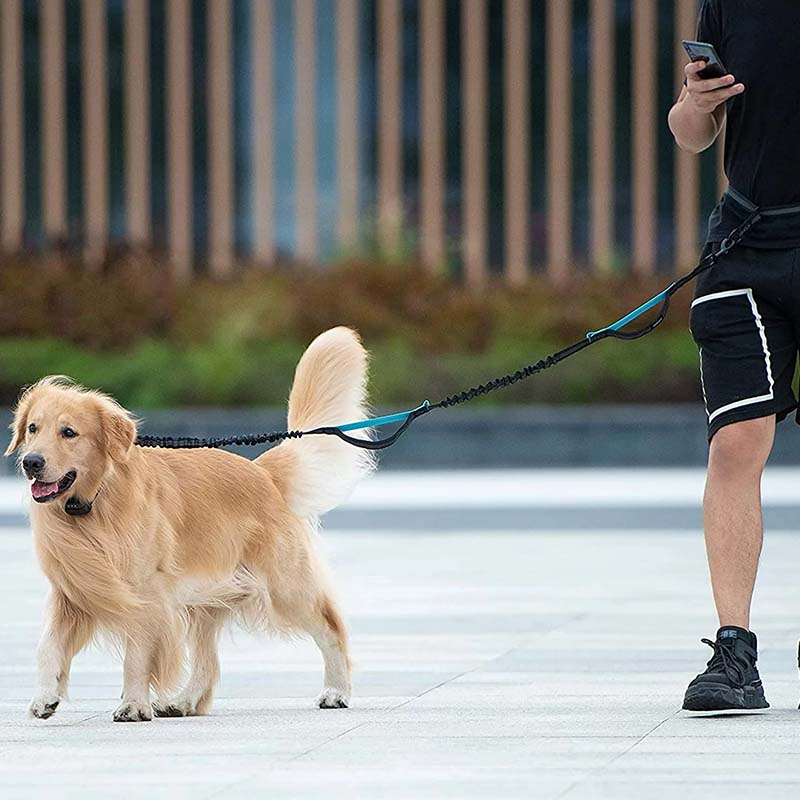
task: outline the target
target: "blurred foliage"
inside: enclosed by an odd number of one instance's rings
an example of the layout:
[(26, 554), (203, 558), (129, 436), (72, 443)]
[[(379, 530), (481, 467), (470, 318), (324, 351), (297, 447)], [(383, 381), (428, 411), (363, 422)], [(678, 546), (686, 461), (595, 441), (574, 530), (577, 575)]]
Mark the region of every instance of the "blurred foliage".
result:
[[(413, 264), (350, 260), (327, 270), (245, 269), (234, 279), (223, 283), (203, 276), (182, 287), (171, 282), (163, 262), (151, 256), (124, 254), (109, 258), (96, 272), (64, 257), (0, 263), (0, 403), (11, 403), (21, 386), (50, 373), (67, 374), (88, 385), (105, 389), (129, 406), (282, 404), (287, 396), (296, 362), (306, 344), (323, 329), (341, 324), (357, 328), (372, 354), (371, 397), (378, 405), (401, 405), (436, 399), (538, 359), (617, 318), (660, 289), (666, 278), (647, 281), (629, 276), (577, 276), (567, 286), (555, 287), (543, 276), (536, 276), (523, 288), (510, 288), (499, 279), (475, 292)], [(655, 334), (631, 343), (605, 341), (545, 374), (488, 398), (482, 402), (665, 402), (698, 399), (697, 354), (686, 325), (691, 289), (676, 297), (668, 320)]]

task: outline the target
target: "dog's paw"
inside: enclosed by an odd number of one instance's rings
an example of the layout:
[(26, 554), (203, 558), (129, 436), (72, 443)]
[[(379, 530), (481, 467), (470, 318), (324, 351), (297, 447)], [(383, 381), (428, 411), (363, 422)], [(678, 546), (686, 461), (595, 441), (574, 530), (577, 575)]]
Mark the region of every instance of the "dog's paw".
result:
[(322, 709), (349, 708), (349, 697), (340, 690), (328, 687), (324, 689), (318, 697), (316, 702), (318, 707)]
[(153, 711), (152, 706), (148, 703), (141, 703), (133, 701), (123, 701), (123, 703), (118, 707), (114, 713), (113, 718), (114, 722), (136, 722), (151, 721), (153, 716)]
[(46, 693), (33, 699), (29, 707), (29, 713), (31, 717), (39, 719), (47, 719), (55, 713), (61, 698), (55, 694)]
[(194, 716), (198, 713), (194, 704), (187, 700), (181, 699), (176, 700), (165, 704), (154, 704), (153, 709), (155, 716), (160, 718), (171, 717), (183, 717)]

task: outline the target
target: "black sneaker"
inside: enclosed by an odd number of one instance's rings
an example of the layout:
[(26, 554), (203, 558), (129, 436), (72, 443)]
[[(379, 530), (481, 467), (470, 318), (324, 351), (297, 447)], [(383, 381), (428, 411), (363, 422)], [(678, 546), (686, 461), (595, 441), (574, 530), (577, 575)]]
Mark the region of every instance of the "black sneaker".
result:
[(716, 712), (753, 710), (769, 708), (756, 665), (757, 657), (757, 640), (755, 634), (742, 628), (731, 626), (719, 628), (715, 642), (705, 639), (700, 640), (713, 648), (714, 653), (704, 672), (691, 681), (685, 694), (683, 709), (695, 712)]

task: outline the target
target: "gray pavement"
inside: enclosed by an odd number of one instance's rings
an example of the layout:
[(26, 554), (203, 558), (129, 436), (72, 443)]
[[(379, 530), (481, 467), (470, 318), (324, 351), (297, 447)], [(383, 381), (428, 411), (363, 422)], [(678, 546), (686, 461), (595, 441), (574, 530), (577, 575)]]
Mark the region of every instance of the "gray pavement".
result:
[(351, 628), (357, 673), (352, 709), (319, 711), (311, 703), (321, 684), (321, 663), (311, 642), (261, 639), (237, 631), (223, 639), (223, 678), (211, 716), (124, 726), (110, 722), (121, 684), (121, 667), (114, 655), (93, 648), (74, 662), (71, 699), (50, 722), (28, 720), (25, 710), (34, 685), (34, 655), (46, 586), (34, 562), (29, 533), (20, 527), (0, 529), (0, 788), (1, 798), (320, 798), (728, 798), (734, 788), (756, 798), (787, 797), (800, 783), (800, 688), (796, 675), (796, 648), (800, 625), (800, 585), (795, 567), (800, 540), (790, 529), (767, 535), (753, 626), (760, 636), (762, 674), (772, 708), (767, 714), (733, 718), (690, 718), (679, 711), (682, 691), (711, 652), (697, 641), (715, 630), (700, 531), (604, 530), (593, 524), (587, 509), (584, 530), (537, 531), (332, 531), (322, 535)]

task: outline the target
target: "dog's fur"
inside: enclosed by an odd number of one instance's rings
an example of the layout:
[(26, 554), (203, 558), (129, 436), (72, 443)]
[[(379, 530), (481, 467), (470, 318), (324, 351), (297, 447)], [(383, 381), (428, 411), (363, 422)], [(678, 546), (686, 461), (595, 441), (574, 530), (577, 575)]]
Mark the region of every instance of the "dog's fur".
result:
[[(146, 721), (157, 715), (183, 716), (207, 713), (219, 673), (217, 642), (222, 626), (234, 615), (252, 627), (311, 634), (321, 651), (325, 666), (324, 690), (317, 700), (320, 708), (347, 707), (351, 690), (347, 634), (313, 541), (318, 517), (344, 500), (356, 483), (374, 465), (368, 452), (326, 435), (285, 441), (252, 461), (225, 451), (148, 449), (135, 446), (136, 426), (130, 414), (107, 395), (79, 387), (62, 377), (48, 377), (24, 391), (17, 405), (8, 453), (42, 455), (47, 462), (40, 480), (53, 483), (72, 470), (78, 474), (69, 490), (47, 503), (32, 503), (31, 517), (37, 557), (51, 584), (46, 623), (39, 649), (39, 688), (29, 710), (35, 717), (48, 718), (65, 696), (72, 658), (98, 633), (110, 634), (124, 651), (124, 687), (116, 721)], [(318, 336), (298, 363), (289, 403), (288, 428), (306, 429), (358, 419), (365, 415), (367, 354), (353, 331), (337, 327)], [(95, 504), (85, 516), (69, 516), (63, 506), (70, 495)], [(189, 681), (176, 694), (187, 647), (190, 659)], [(66, 439), (64, 427), (70, 427), (79, 435)], [(151, 704), (150, 687), (157, 693), (155, 705)]]

